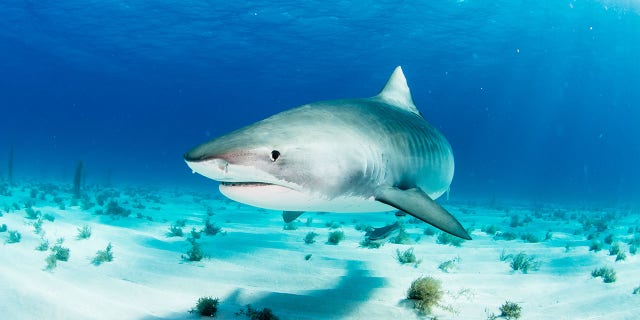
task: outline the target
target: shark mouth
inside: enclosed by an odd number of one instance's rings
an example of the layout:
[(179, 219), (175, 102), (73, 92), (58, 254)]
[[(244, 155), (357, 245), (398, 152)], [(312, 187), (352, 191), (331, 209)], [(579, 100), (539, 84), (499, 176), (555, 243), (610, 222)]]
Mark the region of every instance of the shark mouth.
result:
[[(210, 158), (214, 160), (204, 161), (194, 161), (186, 160), (187, 165), (191, 168), (193, 173), (197, 173), (209, 178), (220, 182), (220, 188), (231, 189), (240, 189), (273, 186), (279, 186), (283, 188), (288, 188), (282, 185), (272, 183), (247, 180), (243, 181), (242, 182), (243, 176), (250, 180), (249, 176), (255, 176), (255, 172), (248, 172), (240, 166), (240, 177), (236, 176), (230, 176), (229, 173), (228, 162), (224, 160), (216, 158)], [(238, 175), (237, 171), (234, 175)], [(257, 180), (262, 180), (260, 179), (254, 178)]]
[(221, 184), (222, 185), (226, 187), (254, 187), (267, 186), (274, 185), (274, 184), (259, 182), (228, 182), (222, 181)]
[(290, 187), (278, 184), (272, 183), (250, 181), (246, 182), (234, 181), (220, 181), (219, 190), (224, 194), (247, 192), (252, 193), (259, 193), (260, 197), (277, 195), (281, 195), (284, 193), (299, 192), (294, 189)]

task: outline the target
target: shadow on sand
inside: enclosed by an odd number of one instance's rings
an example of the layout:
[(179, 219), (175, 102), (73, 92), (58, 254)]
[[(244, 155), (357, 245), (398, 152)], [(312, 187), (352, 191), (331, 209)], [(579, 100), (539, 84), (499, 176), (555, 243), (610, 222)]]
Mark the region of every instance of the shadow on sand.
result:
[[(220, 299), (221, 303), (220, 308), (226, 315), (220, 318), (236, 318), (233, 313), (243, 309), (245, 305), (249, 304), (256, 309), (269, 308), (281, 319), (336, 319), (345, 317), (354, 312), (361, 303), (368, 300), (373, 294), (377, 288), (383, 287), (386, 283), (385, 278), (371, 276), (360, 261), (347, 261), (348, 274), (340, 278), (339, 282), (334, 288), (304, 291), (300, 293), (285, 293), (275, 292), (267, 293), (256, 299), (256, 294), (248, 295), (244, 294), (242, 289), (237, 289), (228, 296)], [(160, 319), (194, 319), (199, 317), (191, 315), (186, 311), (163, 316), (150, 316), (142, 318), (143, 320)], [(244, 319), (244, 317), (237, 317), (237, 319)]]

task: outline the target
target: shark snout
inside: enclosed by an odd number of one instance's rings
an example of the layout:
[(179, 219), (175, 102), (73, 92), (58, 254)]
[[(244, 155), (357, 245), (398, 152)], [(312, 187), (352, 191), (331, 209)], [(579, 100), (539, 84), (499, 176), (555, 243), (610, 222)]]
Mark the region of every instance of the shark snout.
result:
[(185, 160), (187, 164), (195, 174), (196, 173), (200, 174), (208, 178), (220, 181), (224, 181), (227, 174), (228, 170), (229, 163), (222, 159), (210, 159), (190, 161), (185, 155)]
[(197, 147), (190, 150), (184, 154), (184, 160), (188, 162), (194, 162), (203, 161), (210, 157), (211, 156), (204, 152), (203, 153), (200, 147)]

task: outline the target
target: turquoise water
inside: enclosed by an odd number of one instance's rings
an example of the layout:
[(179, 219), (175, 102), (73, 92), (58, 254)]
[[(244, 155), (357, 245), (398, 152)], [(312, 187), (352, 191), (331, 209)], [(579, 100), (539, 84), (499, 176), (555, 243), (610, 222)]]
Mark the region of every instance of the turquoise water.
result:
[[(270, 2), (132, 1), (5, 1), (0, 2), (0, 278), (0, 308), (12, 319), (186, 319), (200, 296), (220, 298), (220, 319), (236, 319), (247, 304), (270, 309), (283, 319), (385, 319), (394, 318), (487, 319), (509, 300), (521, 305), (523, 319), (637, 319), (640, 181), (640, 108), (640, 5), (632, 1), (429, 1), (422, 3), (388, 1)], [(456, 166), (449, 199), (439, 200), (468, 230), (473, 240), (457, 244), (422, 222), (390, 212), (353, 214), (307, 212), (290, 225), (282, 223), (281, 212), (254, 208), (223, 198), (215, 182), (190, 172), (182, 155), (195, 145), (277, 113), (311, 101), (375, 96), (398, 64), (402, 66), (418, 109), (451, 142)], [(405, 295), (413, 280), (428, 275), (442, 282), (443, 301), (428, 315), (417, 313)], [(403, 227), (377, 243), (366, 242), (365, 228), (389, 225), (398, 221)], [(617, 272), (616, 281), (605, 283), (591, 273), (604, 266)], [(50, 266), (56, 243), (70, 250), (69, 259)], [(522, 253), (533, 259), (529, 270), (515, 269), (512, 263)], [(113, 244), (113, 260), (96, 265), (95, 256)], [(411, 249), (418, 261), (401, 264), (398, 255)], [(329, 240), (333, 232), (342, 230), (344, 237), (337, 245)], [(88, 239), (78, 237), (85, 225), (94, 231)], [(316, 234), (314, 244), (304, 241), (311, 232)], [(50, 247), (34, 251), (46, 241)]]
[[(375, 95), (395, 66), (402, 64), (419, 108), (430, 122), (443, 131), (453, 145), (457, 167), (452, 190), (462, 197), (511, 197), (534, 200), (628, 202), (639, 192), (638, 104), (640, 99), (635, 83), (640, 75), (640, 19), (637, 4), (627, 1), (500, 1), (489, 4), (475, 1), (440, 1), (421, 3), (331, 1), (327, 3), (272, 2), (262, 3), (185, 2), (157, 1), (134, 3), (123, 1), (6, 1), (0, 3), (0, 93), (4, 120), (0, 140), (0, 159), (6, 159), (11, 145), (15, 148), (15, 179), (70, 179), (77, 161), (85, 161), (88, 182), (102, 183), (106, 181), (207, 186), (203, 180), (189, 175), (180, 156), (195, 144), (300, 104), (320, 100)], [(0, 173), (7, 178), (6, 165), (1, 165)]]

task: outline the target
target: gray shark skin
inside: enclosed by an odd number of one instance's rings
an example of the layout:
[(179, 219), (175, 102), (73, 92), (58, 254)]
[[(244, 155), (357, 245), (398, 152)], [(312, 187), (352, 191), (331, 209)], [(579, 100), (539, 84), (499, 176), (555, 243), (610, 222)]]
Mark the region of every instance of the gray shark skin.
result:
[(414, 104), (402, 69), (397, 67), (381, 92), (373, 97), (315, 102), (282, 112), (197, 146), (186, 153), (184, 159), (193, 172), (221, 182), (220, 192), (232, 200), (258, 207), (289, 212), (285, 220), (292, 220), (304, 211), (343, 212), (381, 212), (399, 209), (444, 231), (465, 239), (470, 239), (469, 234), (455, 218), (434, 200), (447, 191), (453, 178), (454, 164), (451, 146), (442, 134), (426, 122)]

